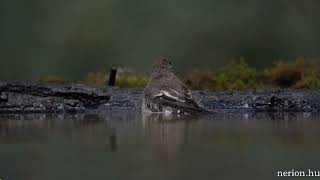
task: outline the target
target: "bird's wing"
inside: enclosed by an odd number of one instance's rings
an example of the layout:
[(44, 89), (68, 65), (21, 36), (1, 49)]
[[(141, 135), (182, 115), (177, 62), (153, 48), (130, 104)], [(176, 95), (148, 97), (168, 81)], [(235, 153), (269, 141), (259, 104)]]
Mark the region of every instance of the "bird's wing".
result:
[(160, 89), (159, 92), (158, 92), (151, 97), (154, 98), (161, 98), (169, 100), (176, 101), (184, 103), (188, 97), (183, 93), (179, 92), (176, 90), (169, 88), (171, 89), (166, 88), (168, 89)]
[(191, 112), (197, 111), (198, 112), (206, 112), (206, 110), (205, 110), (198, 105), (192, 98), (192, 96), (191, 92), (177, 77), (173, 75), (174, 76), (168, 76), (169, 78), (164, 80), (154, 79), (147, 86), (144, 91), (145, 97), (147, 97), (148, 101), (152, 101), (153, 103), (157, 104), (161, 107), (162, 106), (168, 106), (176, 108), (179, 110)]
[(152, 100), (157, 103), (162, 105), (174, 107), (182, 110), (189, 111), (204, 111), (204, 109), (199, 106), (192, 98), (190, 90), (186, 90), (180, 91), (172, 89), (161, 89), (157, 94), (153, 95)]

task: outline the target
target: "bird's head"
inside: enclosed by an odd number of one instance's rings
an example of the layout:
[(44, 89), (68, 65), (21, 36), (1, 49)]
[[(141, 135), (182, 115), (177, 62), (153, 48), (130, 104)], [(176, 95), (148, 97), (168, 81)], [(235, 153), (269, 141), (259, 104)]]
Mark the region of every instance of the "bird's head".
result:
[(152, 71), (153, 75), (155, 73), (160, 73), (160, 74), (168, 72), (173, 72), (173, 69), (172, 64), (169, 60), (165, 58), (161, 58), (161, 59), (156, 60), (153, 65), (153, 69)]

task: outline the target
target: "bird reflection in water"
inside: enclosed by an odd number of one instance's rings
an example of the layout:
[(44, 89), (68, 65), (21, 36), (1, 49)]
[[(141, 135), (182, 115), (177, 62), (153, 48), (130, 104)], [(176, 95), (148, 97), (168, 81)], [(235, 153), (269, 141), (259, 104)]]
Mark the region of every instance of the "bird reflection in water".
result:
[(190, 127), (197, 123), (198, 116), (187, 116), (169, 115), (161, 113), (155, 113), (143, 116), (143, 122), (142, 120), (145, 136), (149, 141), (152, 148), (153, 153), (155, 153), (155, 156), (162, 160), (168, 159), (175, 158), (178, 153), (182, 148), (185, 145), (189, 144), (189, 135)]

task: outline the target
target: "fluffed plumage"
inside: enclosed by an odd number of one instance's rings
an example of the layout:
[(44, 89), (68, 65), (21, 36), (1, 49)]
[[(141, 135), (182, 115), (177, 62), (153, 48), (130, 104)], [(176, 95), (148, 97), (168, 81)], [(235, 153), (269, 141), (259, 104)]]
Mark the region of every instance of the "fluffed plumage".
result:
[(201, 107), (193, 100), (191, 92), (176, 76), (173, 71), (172, 65), (170, 61), (166, 59), (159, 59), (153, 64), (153, 68), (151, 76), (151, 81), (144, 90), (143, 110), (148, 112), (159, 113), (189, 114), (196, 113), (208, 113), (210, 112)]

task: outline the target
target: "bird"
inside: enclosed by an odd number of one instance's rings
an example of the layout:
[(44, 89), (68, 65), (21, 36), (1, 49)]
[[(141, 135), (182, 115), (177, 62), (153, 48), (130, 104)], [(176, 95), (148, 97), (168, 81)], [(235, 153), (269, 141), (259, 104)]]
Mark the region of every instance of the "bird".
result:
[(188, 88), (174, 73), (172, 63), (166, 58), (162, 58), (157, 60), (153, 63), (151, 75), (151, 79), (148, 85), (145, 87), (143, 100), (142, 107), (143, 112), (150, 113), (182, 114), (208, 113), (211, 113), (202, 107), (193, 99), (191, 91)]

